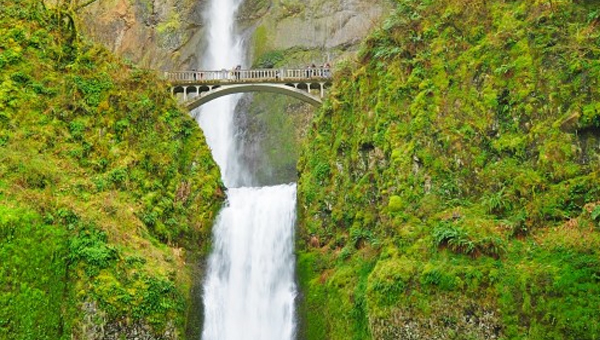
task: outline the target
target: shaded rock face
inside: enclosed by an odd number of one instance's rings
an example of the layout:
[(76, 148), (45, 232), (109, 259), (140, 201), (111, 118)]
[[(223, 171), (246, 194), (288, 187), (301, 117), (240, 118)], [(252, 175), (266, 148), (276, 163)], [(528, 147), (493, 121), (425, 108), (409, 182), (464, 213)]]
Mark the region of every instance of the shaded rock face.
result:
[(112, 322), (107, 322), (107, 317), (105, 313), (99, 309), (95, 302), (86, 302), (82, 304), (81, 309), (84, 314), (82, 322), (74, 333), (72, 338), (75, 340), (79, 339), (84, 340), (117, 340), (123, 339), (140, 340), (149, 340), (168, 339), (177, 340), (179, 337), (173, 326), (169, 324), (159, 337), (154, 335), (150, 326), (139, 322), (131, 322), (128, 320), (124, 320)]
[(274, 49), (285, 49), (296, 47), (326, 49), (354, 45), (361, 41), (372, 29), (382, 16), (385, 6), (383, 1), (347, 0), (324, 0), (290, 1), (281, 0), (273, 1), (267, 12), (261, 19), (260, 25), (266, 28), (266, 45)]
[(441, 303), (437, 303), (431, 307), (436, 308), (436, 315), (428, 318), (418, 317), (413, 317), (411, 311), (397, 309), (393, 311), (389, 317), (369, 319), (369, 328), (373, 339), (390, 340), (395, 339), (418, 340), (422, 339), (435, 340), (448, 340), (463, 336), (468, 339), (481, 339), (492, 340), (500, 338), (501, 328), (501, 322), (499, 316), (492, 310), (473, 305), (467, 306), (461, 301), (456, 304), (456, 300), (447, 300), (440, 298), (444, 303), (453, 305), (458, 308), (452, 310)]
[(83, 19), (82, 28), (85, 34), (94, 40), (104, 45), (114, 52), (144, 67), (165, 70), (188, 68), (194, 67), (199, 64), (200, 56), (204, 33), (201, 14), (207, 1), (203, 0), (186, 0), (182, 1), (172, 0), (161, 1), (155, 0), (100, 0), (85, 8), (81, 14)]

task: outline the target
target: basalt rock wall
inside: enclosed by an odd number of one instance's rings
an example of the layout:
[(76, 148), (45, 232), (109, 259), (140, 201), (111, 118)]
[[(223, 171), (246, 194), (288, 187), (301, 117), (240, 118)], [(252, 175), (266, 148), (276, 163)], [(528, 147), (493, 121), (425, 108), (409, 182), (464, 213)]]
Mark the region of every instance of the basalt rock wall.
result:
[[(146, 67), (166, 70), (196, 67), (200, 66), (206, 40), (204, 26), (205, 18), (202, 16), (208, 0), (161, 1), (151, 0), (104, 0), (95, 2), (81, 10), (84, 19), (81, 26), (86, 35), (132, 61)], [(290, 49), (317, 50), (332, 59), (330, 50), (341, 49), (345, 50), (350, 49), (362, 40), (377, 24), (385, 9), (389, 6), (387, 1), (343, 0), (311, 0), (302, 2), (286, 0), (245, 0), (238, 13), (239, 28), (247, 35), (250, 45), (249, 52), (256, 58), (269, 51)]]
[(182, 1), (170, 0), (165, 1), (145, 0), (106, 0), (96, 2), (85, 8), (82, 12), (83, 19), (82, 28), (85, 34), (94, 40), (106, 46), (114, 52), (144, 67), (165, 70), (194, 67), (199, 63), (201, 50), (204, 43), (204, 30), (202, 14), (207, 0), (186, 0)]

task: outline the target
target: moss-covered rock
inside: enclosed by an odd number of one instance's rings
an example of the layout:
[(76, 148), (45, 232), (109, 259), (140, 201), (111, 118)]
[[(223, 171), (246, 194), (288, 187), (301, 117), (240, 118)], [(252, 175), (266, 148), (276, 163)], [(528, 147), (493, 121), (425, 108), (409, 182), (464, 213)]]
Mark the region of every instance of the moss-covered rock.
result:
[(179, 110), (164, 84), (154, 74), (123, 63), (101, 47), (79, 42), (72, 11), (65, 7), (46, 9), (40, 1), (0, 1), (0, 264), (0, 339), (111, 339), (141, 337), (148, 339), (180, 339), (185, 337), (196, 258), (208, 250), (212, 222), (223, 196), (219, 173), (195, 121)]
[(600, 127), (594, 122), (600, 95), (597, 84), (600, 79), (598, 9), (590, 2), (555, 1), (533, 3), (529, 1), (439, 1), (397, 0), (397, 9), (364, 44), (356, 61), (338, 67), (333, 94), (314, 119), (300, 159), (299, 205), (300, 209), (299, 274), (304, 294), (302, 334), (308, 339), (593, 339), (600, 336), (598, 306), (600, 302), (599, 260), (600, 232), (593, 214), (599, 203)]

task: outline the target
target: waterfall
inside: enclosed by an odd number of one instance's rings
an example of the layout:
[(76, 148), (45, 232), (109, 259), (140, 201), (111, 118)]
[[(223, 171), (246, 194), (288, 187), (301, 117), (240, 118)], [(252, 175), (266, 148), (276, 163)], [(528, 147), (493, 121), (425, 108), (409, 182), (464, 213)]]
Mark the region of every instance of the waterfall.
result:
[[(240, 164), (235, 131), (234, 112), (240, 96), (232, 95), (215, 100), (202, 107), (198, 115), (198, 121), (205, 134), (214, 157), (221, 169), (223, 181), (227, 188), (228, 205), (220, 212), (213, 230), (213, 249), (209, 258), (207, 275), (203, 286), (204, 322), (202, 340), (292, 340), (295, 332), (294, 302), (296, 294), (294, 278), (293, 236), (294, 232), (296, 197), (296, 184), (257, 188), (247, 187), (252, 181), (250, 174)], [(244, 63), (242, 41), (235, 31), (234, 19), (241, 0), (211, 0), (205, 19), (208, 29), (208, 50), (202, 68), (210, 70), (230, 69)]]
[(292, 340), (294, 331), (294, 317), (293, 304), (295, 296), (293, 269), (293, 226), (295, 215), (295, 204), (296, 190), (295, 185), (283, 185), (273, 187), (228, 189), (229, 204), (220, 214), (214, 233), (214, 249), (209, 261), (209, 275), (204, 287), (205, 291), (204, 303), (206, 317), (203, 336), (203, 340)]
[[(211, 148), (215, 160), (220, 167), (224, 183), (227, 187), (240, 186), (249, 182), (247, 173), (243, 171), (239, 161), (240, 157), (236, 149), (234, 118), (235, 108), (240, 99), (240, 95), (232, 95), (227, 97), (220, 98), (204, 105), (200, 110), (198, 121), (204, 132), (208, 144)], [(201, 68), (207, 70), (230, 70), (236, 66), (243, 64), (244, 52), (241, 37), (235, 34), (235, 24), (234, 20), (235, 14), (242, 0), (210, 0), (209, 7), (204, 17), (208, 30), (208, 46), (203, 63)]]

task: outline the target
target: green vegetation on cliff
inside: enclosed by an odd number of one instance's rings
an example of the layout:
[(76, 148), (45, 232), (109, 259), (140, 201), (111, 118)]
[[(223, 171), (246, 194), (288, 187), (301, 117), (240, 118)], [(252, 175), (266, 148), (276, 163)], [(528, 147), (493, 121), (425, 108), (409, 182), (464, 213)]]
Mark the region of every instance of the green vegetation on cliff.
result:
[(338, 68), (332, 97), (314, 119), (299, 164), (300, 237), (298, 255), (299, 276), (303, 292), (301, 337), (314, 339), (600, 339), (600, 91), (600, 13), (596, 1), (396, 0), (396, 10), (364, 44), (357, 61)]
[(218, 171), (196, 123), (176, 106), (164, 84), (153, 74), (122, 63), (100, 47), (80, 42), (71, 13), (66, 10), (45, 8), (40, 0), (0, 1), (0, 264), (0, 339), (76, 339), (131, 338), (133, 333), (148, 339), (183, 338), (192, 284), (193, 257), (205, 252), (213, 218), (223, 196)]

